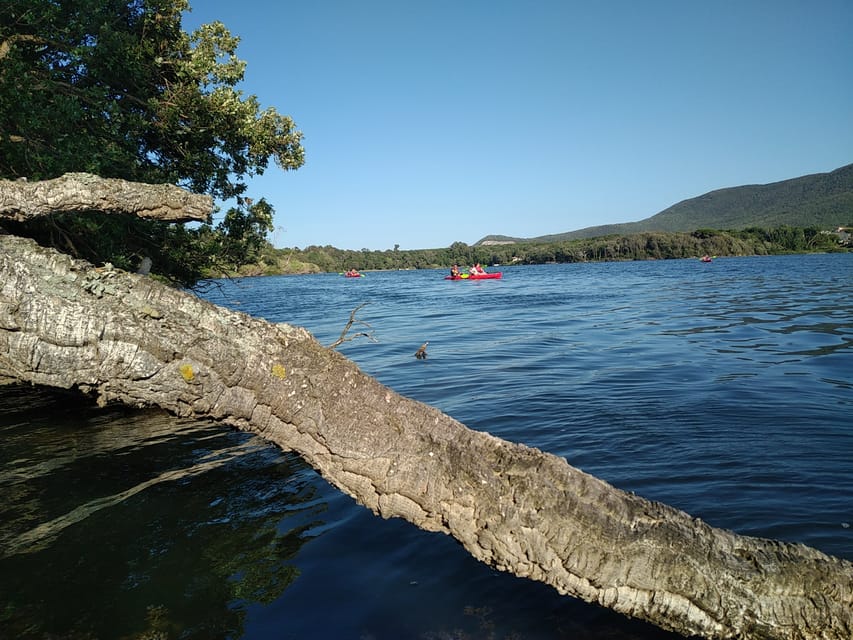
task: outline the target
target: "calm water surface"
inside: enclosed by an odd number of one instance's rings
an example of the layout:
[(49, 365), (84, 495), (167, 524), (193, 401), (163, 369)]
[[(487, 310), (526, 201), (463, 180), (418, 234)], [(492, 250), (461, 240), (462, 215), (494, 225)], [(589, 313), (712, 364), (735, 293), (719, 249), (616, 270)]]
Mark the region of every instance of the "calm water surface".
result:
[[(269, 319), (306, 326), (325, 345), (335, 340), (358, 305), (356, 329), (373, 335), (344, 343), (339, 350), (397, 392), (436, 406), (473, 428), (551, 452), (623, 489), (674, 505), (719, 527), (745, 534), (806, 543), (830, 554), (853, 560), (853, 254), (732, 259), (505, 267), (500, 281), (449, 282), (437, 271), (384, 272), (353, 280), (336, 275), (254, 278), (222, 283), (204, 295), (216, 303)], [(160, 412), (94, 409), (62, 394), (0, 389), (0, 638), (127, 638), (580, 639), (665, 640), (673, 635), (556, 593), (548, 587), (499, 573), (473, 560), (449, 537), (420, 531), (405, 522), (380, 520), (332, 488), (296, 457), (220, 425), (178, 420)], [(427, 340), (429, 359), (418, 362), (412, 353)]]

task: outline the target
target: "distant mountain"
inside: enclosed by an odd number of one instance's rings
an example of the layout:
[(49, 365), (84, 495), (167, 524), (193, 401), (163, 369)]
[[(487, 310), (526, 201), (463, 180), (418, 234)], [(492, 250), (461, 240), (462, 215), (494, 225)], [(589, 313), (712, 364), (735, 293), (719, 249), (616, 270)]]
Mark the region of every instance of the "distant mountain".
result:
[(771, 228), (785, 225), (800, 227), (814, 226), (832, 228), (843, 225), (853, 225), (853, 163), (830, 172), (809, 175), (764, 185), (750, 185), (720, 189), (678, 203), (646, 219), (636, 222), (595, 226), (574, 231), (531, 238), (516, 238), (491, 234), (478, 241), (475, 245), (503, 244), (515, 242), (556, 242), (573, 239), (655, 231), (688, 232), (700, 229), (732, 230), (753, 227)]

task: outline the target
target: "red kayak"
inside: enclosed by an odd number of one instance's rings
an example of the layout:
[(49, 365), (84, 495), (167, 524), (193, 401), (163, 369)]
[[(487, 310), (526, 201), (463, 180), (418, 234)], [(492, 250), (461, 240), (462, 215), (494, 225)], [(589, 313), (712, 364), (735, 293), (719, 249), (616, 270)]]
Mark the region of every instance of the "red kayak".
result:
[(499, 279), (503, 276), (501, 272), (493, 272), (495, 273), (471, 274), (462, 274), (458, 276), (445, 276), (445, 280), (472, 280), (495, 279)]

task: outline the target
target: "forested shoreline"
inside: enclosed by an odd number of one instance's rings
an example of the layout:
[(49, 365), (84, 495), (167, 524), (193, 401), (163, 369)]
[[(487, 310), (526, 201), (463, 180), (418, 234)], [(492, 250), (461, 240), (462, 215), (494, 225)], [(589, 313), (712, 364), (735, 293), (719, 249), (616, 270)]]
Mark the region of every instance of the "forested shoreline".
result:
[(268, 246), (262, 251), (258, 262), (229, 275), (267, 275), (332, 272), (341, 272), (351, 268), (362, 270), (388, 270), (444, 268), (456, 263), (463, 265), (478, 263), (489, 265), (533, 264), (692, 258), (704, 255), (722, 256), (772, 255), (779, 254), (820, 252), (842, 252), (851, 250), (851, 238), (848, 232), (810, 227), (783, 226), (771, 229), (755, 227), (738, 230), (699, 229), (691, 233), (673, 232), (649, 232), (560, 241), (551, 243), (527, 242), (481, 245), (470, 245), (457, 241), (447, 248), (408, 250), (393, 249), (385, 250), (357, 250), (339, 249), (328, 245), (278, 249)]

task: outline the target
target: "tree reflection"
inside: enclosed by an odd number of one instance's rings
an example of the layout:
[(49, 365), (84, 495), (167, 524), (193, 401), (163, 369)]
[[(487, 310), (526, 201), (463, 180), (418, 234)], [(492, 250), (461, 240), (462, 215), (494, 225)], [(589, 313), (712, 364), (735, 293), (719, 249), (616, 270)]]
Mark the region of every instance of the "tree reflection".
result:
[[(247, 608), (254, 603), (274, 602), (298, 576), (298, 569), (290, 563), (311, 534), (325, 508), (310, 483), (313, 473), (296, 457), (284, 454), (259, 439), (214, 423), (179, 420), (160, 411), (130, 411), (124, 408), (99, 409), (70, 395), (18, 388), (0, 388), (0, 405), (9, 408), (0, 415), (0, 464), (5, 494), (0, 509), (0, 625), (6, 638), (232, 638), (241, 636)], [(57, 523), (44, 537), (39, 526), (47, 522)]]

